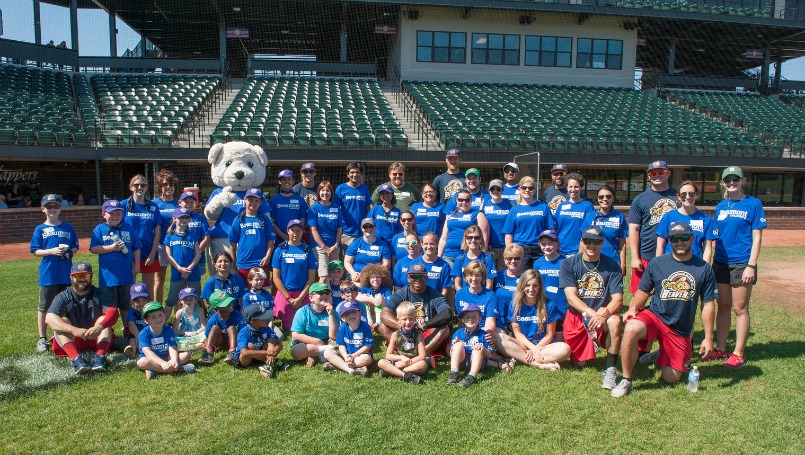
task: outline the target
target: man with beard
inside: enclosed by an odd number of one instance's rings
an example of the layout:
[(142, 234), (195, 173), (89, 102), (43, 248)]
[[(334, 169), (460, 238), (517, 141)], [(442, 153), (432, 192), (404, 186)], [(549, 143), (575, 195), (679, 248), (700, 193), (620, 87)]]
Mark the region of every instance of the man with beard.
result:
[(293, 186), (292, 191), (304, 199), (309, 207), (318, 200), (317, 189), (318, 184), (315, 180), (317, 173), (315, 164), (311, 162), (307, 162), (302, 165), (300, 171), (301, 181)]
[(555, 214), (557, 206), (568, 200), (568, 193), (565, 176), (568, 172), (568, 168), (565, 164), (559, 163), (552, 166), (551, 173), (553, 186), (546, 188), (543, 194), (543, 201), (548, 204), (553, 214)]
[[(422, 201), (422, 197), (419, 189), (414, 185), (405, 181), (405, 165), (400, 162), (392, 162), (388, 170), (390, 181), (386, 183), (392, 187), (396, 201), (395, 206), (402, 211), (408, 210), (416, 203)], [(374, 191), (372, 195), (372, 200), (374, 204), (378, 204), (379, 198), (378, 190), (384, 185), (380, 185)]]
[(452, 148), (447, 150), (445, 159), (447, 170), (445, 173), (441, 174), (434, 179), (433, 184), (437, 191), (437, 197), (442, 203), (446, 203), (455, 193), (464, 188), (464, 175), (460, 169), (461, 158), (459, 149)]

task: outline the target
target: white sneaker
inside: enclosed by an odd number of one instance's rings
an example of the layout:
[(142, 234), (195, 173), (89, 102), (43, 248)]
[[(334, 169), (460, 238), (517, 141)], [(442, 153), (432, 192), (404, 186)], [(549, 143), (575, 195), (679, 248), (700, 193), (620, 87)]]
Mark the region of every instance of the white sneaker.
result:
[(629, 394), (632, 390), (632, 384), (630, 380), (622, 379), (616, 387), (611, 390), (611, 396), (617, 398), (623, 397)]
[(606, 389), (611, 390), (616, 387), (617, 383), (617, 371), (615, 367), (609, 367), (603, 371), (602, 375), (603, 377), (602, 388)]

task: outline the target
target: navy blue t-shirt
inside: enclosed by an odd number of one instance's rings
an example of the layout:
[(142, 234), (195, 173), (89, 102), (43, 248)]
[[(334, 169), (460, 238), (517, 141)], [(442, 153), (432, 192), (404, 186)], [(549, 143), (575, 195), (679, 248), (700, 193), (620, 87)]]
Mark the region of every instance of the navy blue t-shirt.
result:
[[(608, 304), (611, 300), (613, 295), (623, 294), (623, 277), (620, 266), (613, 260), (607, 256), (601, 255), (597, 265), (596, 262), (588, 263), (583, 260), (583, 254), (576, 254), (563, 261), (560, 267), (559, 284), (560, 288), (576, 287), (577, 291), (577, 296), (590, 308), (595, 311)], [(568, 310), (580, 315), (580, 313), (568, 304)]]
[(677, 190), (669, 187), (666, 191), (659, 192), (649, 189), (637, 196), (632, 202), (628, 216), (628, 224), (640, 224), (640, 257), (645, 260), (650, 260), (656, 256), (656, 230), (664, 214), (678, 208), (678, 201), (676, 197)]

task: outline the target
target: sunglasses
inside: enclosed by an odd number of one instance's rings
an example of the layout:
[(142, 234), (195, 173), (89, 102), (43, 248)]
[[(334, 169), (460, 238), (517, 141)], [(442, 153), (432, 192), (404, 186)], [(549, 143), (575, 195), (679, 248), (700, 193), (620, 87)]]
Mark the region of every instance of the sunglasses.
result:
[(414, 246), (418, 245), (418, 241), (414, 240), (412, 241), (408, 241), (404, 242), (404, 245), (407, 246)]
[(144, 183), (135, 183), (130, 186), (137, 188), (146, 188), (148, 185)]
[(602, 240), (588, 239), (583, 239), (583, 243), (586, 245), (595, 246), (601, 245), (603, 242)]
[(161, 187), (175, 187), (175, 183), (171, 182), (166, 182), (161, 184)]
[(331, 295), (332, 293), (331, 291), (325, 290), (321, 290), (323, 291), (318, 291), (313, 293), (315, 296), (315, 294), (324, 295)]
[(377, 226), (371, 225), (363, 225), (362, 228), (366, 230), (373, 229)]
[(654, 170), (648, 171), (648, 175), (652, 177), (656, 176), (660, 176), (664, 175), (669, 171), (662, 169), (656, 169), (658, 170)]
[(512, 168), (504, 168), (504, 173), (517, 173), (518, 171)]
[(668, 238), (669, 242), (674, 243), (676, 243), (680, 241), (685, 242), (690, 241), (692, 237), (691, 235), (681, 235), (679, 236), (672, 236)]
[(472, 240), (476, 241), (481, 239), (481, 236), (471, 235), (469, 236), (465, 236), (466, 240)]
[(414, 221), (413, 218), (401, 218), (400, 221), (403, 222), (412, 222)]
[(520, 257), (505, 257), (504, 260), (507, 261), (519, 261), (523, 259)]
[(681, 198), (688, 198), (686, 197), (694, 198), (697, 196), (697, 192), (679, 192), (678, 195)]
[(342, 288), (339, 290), (343, 293), (348, 292), (357, 292), (359, 291), (359, 287), (355, 286), (353, 286), (349, 287)]
[(723, 179), (723, 183), (734, 184), (739, 182), (743, 179), (741, 177), (733, 176), (727, 176), (727, 177)]
[(598, 200), (609, 200), (613, 199), (613, 195), (599, 195), (597, 196)]
[(60, 209), (61, 207), (61, 205), (57, 204), (46, 204), (45, 207), (46, 209), (51, 210)]
[(562, 176), (566, 175), (566, 172), (553, 172), (552, 175), (555, 176)]
[(498, 187), (491, 187), (489, 191), (491, 192), (498, 191), (498, 192), (502, 191), (502, 188)]
[(424, 274), (409, 274), (408, 276), (410, 280), (424, 280), (426, 277), (426, 275)]
[(534, 191), (535, 187), (533, 186), (520, 186), (520, 189), (524, 191)]
[(314, 174), (317, 172), (314, 170), (304, 170), (300, 172), (303, 174)]
[(76, 279), (83, 280), (90, 280), (93, 274), (89, 273), (75, 273), (70, 276)]
[(457, 202), (463, 203), (467, 203), (470, 202), (470, 199), (468, 198), (457, 198)]

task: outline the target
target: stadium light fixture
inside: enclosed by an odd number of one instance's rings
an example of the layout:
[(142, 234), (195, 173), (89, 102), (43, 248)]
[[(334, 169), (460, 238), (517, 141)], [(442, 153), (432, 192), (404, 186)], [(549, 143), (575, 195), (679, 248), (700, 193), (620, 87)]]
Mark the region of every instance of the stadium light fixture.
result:
[(519, 23), (522, 25), (529, 25), (536, 21), (536, 18), (532, 16), (528, 15), (523, 15), (519, 17)]

